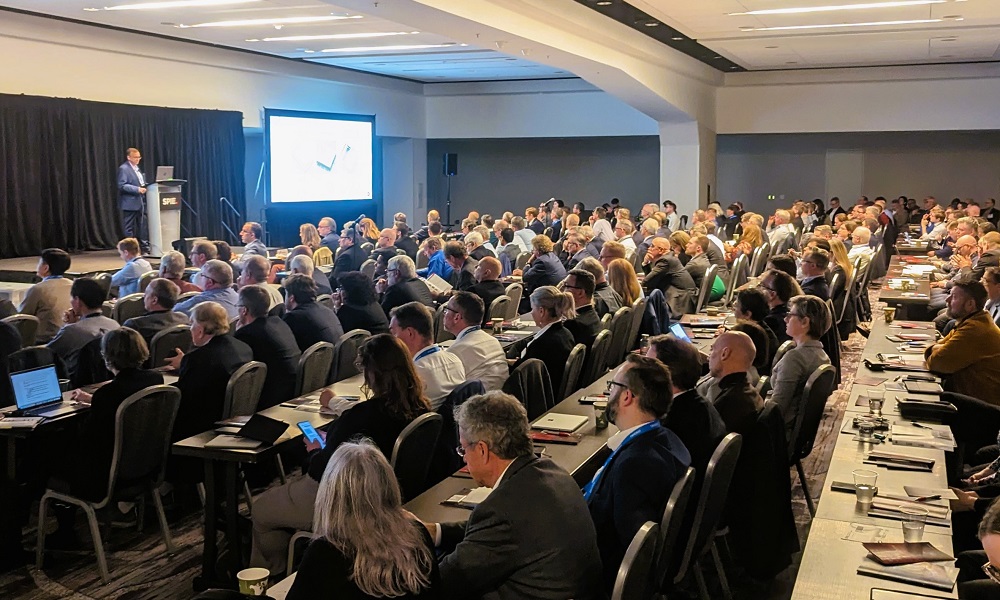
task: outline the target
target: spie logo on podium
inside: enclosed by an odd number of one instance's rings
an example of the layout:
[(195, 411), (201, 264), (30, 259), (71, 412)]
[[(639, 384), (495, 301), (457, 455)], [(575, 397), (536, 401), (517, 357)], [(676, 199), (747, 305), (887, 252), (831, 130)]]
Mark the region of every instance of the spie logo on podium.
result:
[(181, 196), (175, 195), (166, 195), (160, 197), (160, 206), (161, 210), (179, 210), (182, 200)]

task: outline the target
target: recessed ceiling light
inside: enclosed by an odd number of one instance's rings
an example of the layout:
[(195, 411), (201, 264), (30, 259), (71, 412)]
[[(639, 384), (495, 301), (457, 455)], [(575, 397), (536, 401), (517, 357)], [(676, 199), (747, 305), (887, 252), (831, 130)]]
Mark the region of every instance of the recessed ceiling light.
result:
[(739, 67), (735, 65), (728, 67), (732, 70), (737, 70)]
[(324, 22), (330, 21), (350, 19), (361, 19), (362, 15), (344, 16), (337, 16), (332, 15), (328, 16), (294, 17), (238, 20), (209, 22), (190, 25), (180, 24), (174, 26), (181, 28), (229, 27), (251, 26), (269, 26), (289, 24), (298, 24)]
[(457, 44), (453, 43), (435, 44), (411, 45), (370, 46), (364, 47), (332, 48), (320, 50), (324, 53), (347, 52), (361, 52), (384, 51), (416, 50), (425, 49), (442, 48), (455, 46)]
[(671, 38), (671, 40), (676, 41), (683, 41), (685, 38), (681, 36), (675, 36)]
[(342, 34), (290, 36), (278, 37), (271, 37), (260, 39), (247, 39), (246, 42), (256, 42), (261, 41), (266, 42), (289, 41), (308, 41), (338, 39), (359, 39), (409, 35), (415, 32), (374, 32), (370, 33), (348, 33)]
[(741, 28), (744, 31), (769, 31), (792, 30), (801, 30), (831, 28), (865, 27), (882, 26), (939, 23), (945, 19), (920, 19), (918, 20), (882, 21), (874, 22), (852, 23), (843, 23), (812, 25), (779, 26), (771, 27), (762, 27), (745, 30)]
[(128, 10), (149, 10), (181, 8), (241, 4), (262, 1), (260, 0), (171, 0), (167, 1), (161, 1), (110, 6), (106, 6), (102, 8), (88, 8), (83, 10), (92, 11), (105, 10), (105, 11)]
[(841, 5), (768, 9), (741, 12), (727, 13), (731, 16), (748, 15), (800, 14), (805, 13), (838, 11), (845, 10), (855, 10), (888, 8), (940, 4), (944, 3), (948, 0), (896, 0), (894, 1), (865, 3)]
[(722, 56), (718, 55), (717, 55), (713, 57), (714, 60), (718, 60), (723, 58)]
[(656, 21), (648, 21), (644, 23), (644, 26), (649, 27), (654, 27), (659, 26), (660, 23)]
[(608, 0), (603, 0), (595, 3), (598, 6), (608, 6), (612, 4), (612, 2)]

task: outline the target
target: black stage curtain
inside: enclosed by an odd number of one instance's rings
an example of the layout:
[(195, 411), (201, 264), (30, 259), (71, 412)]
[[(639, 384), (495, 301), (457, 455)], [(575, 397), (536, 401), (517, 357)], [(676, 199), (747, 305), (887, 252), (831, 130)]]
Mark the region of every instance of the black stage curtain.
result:
[(0, 236), (0, 257), (33, 256), (48, 246), (74, 251), (112, 248), (122, 236), (116, 179), (117, 169), (125, 160), (127, 147), (137, 147), (144, 155), (139, 167), (150, 181), (158, 165), (174, 165), (176, 178), (188, 180), (182, 195), (198, 215), (184, 209), (181, 222), (189, 233), (234, 242), (222, 227), (223, 218), (238, 233), (240, 225), (236, 216), (223, 217), (218, 198), (226, 197), (241, 213), (245, 213), (244, 142), (241, 112), (137, 106), (67, 99), (0, 94), (0, 222), (5, 232)]

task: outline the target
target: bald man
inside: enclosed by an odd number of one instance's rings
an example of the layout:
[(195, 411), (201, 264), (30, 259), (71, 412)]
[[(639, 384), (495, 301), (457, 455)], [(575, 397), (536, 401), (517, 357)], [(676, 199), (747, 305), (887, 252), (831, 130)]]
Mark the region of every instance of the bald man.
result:
[(484, 326), (490, 320), (489, 307), (493, 300), (507, 292), (499, 280), (502, 268), (499, 260), (491, 255), (480, 260), (474, 271), (474, 276), (476, 283), (467, 290), (477, 295), (484, 301), (484, 315), (483, 322)]
[(397, 255), (397, 249), (395, 245), (397, 240), (398, 232), (396, 228), (386, 228), (381, 230), (375, 248), (370, 257), (377, 262), (376, 272), (376, 276), (380, 277), (384, 275), (386, 267), (390, 258)]
[(763, 401), (752, 385), (748, 381), (747, 372), (752, 366), (756, 356), (756, 349), (750, 337), (746, 333), (729, 331), (722, 334), (714, 342), (709, 359), (709, 374), (716, 379), (721, 390), (715, 401), (715, 406), (724, 421), (729, 432), (745, 433), (754, 425), (758, 414), (763, 407)]

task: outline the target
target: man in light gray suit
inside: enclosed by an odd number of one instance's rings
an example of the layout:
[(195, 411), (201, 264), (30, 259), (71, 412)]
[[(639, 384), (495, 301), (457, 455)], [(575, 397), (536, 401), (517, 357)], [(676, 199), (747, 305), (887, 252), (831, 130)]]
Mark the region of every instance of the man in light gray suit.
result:
[(525, 408), (512, 396), (499, 392), (490, 392), (470, 399), (455, 409), (461, 452), (476, 483), (493, 489), (492, 493), (474, 509), (467, 523), (425, 524), (437, 545), (449, 552), (440, 562), (440, 574), (444, 598), (481, 598), (500, 599), (529, 598), (560, 600), (571, 598), (582, 600), (602, 597), (601, 566), (594, 527), (579, 487), (570, 475), (549, 460), (534, 455)]

